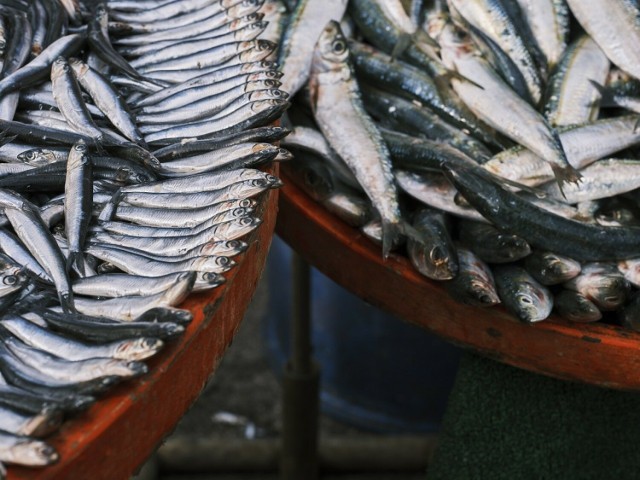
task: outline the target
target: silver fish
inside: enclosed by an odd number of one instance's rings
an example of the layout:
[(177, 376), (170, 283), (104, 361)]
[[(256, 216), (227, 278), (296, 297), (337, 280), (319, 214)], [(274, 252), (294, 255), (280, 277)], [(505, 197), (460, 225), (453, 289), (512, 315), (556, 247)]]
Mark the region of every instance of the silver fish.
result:
[(324, 28), (317, 43), (312, 62), (310, 84), (313, 112), (318, 125), (332, 147), (351, 169), (382, 218), (383, 232), (383, 257), (387, 256), (393, 243), (400, 234), (402, 228), (396, 190), (393, 177), (389, 152), (378, 129), (365, 111), (349, 60), (349, 53), (346, 41), (337, 22), (332, 21)]

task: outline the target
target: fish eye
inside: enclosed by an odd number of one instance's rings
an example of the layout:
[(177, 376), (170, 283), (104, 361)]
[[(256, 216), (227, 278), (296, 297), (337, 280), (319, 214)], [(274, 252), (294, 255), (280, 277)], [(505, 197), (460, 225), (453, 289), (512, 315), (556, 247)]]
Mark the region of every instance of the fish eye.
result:
[(6, 285), (14, 285), (16, 284), (18, 279), (17, 278), (15, 275), (8, 275), (3, 278), (3, 283)]
[(28, 160), (32, 160), (36, 158), (36, 152), (34, 151), (29, 151), (26, 153), (26, 157)]
[(335, 54), (339, 55), (345, 52), (346, 48), (346, 45), (344, 41), (340, 40), (337, 40), (333, 42), (332, 46), (332, 50)]
[(528, 305), (532, 305), (533, 304), (532, 300), (528, 297), (524, 297), (524, 296), (520, 298), (520, 300), (521, 302)]
[(250, 217), (243, 217), (239, 219), (239, 222), (241, 226), (248, 226), (252, 224), (253, 223), (253, 219)]

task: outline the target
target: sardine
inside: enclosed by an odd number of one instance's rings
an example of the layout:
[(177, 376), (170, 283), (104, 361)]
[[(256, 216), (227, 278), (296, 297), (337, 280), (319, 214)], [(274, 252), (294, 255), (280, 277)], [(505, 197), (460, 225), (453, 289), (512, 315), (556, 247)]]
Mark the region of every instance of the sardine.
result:
[(532, 323), (546, 319), (550, 315), (553, 305), (553, 297), (548, 289), (541, 285), (522, 268), (514, 266), (498, 266), (494, 268), (494, 276), (498, 293), (505, 307), (519, 319), (526, 323)]
[(310, 79), (314, 114), (320, 128), (332, 147), (350, 167), (381, 216), (383, 227), (383, 256), (387, 257), (391, 247), (402, 228), (396, 190), (394, 185), (388, 149), (375, 125), (365, 112), (349, 61), (348, 47), (337, 22), (330, 22), (322, 32), (315, 49)]

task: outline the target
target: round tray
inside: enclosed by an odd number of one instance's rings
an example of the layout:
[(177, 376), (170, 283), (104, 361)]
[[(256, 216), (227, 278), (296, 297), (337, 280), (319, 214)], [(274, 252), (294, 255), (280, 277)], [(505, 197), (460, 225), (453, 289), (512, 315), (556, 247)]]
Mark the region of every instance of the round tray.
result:
[(554, 316), (547, 320), (531, 325), (518, 322), (501, 307), (482, 309), (456, 303), (439, 283), (428, 279), (419, 274), (405, 257), (393, 255), (383, 262), (380, 248), (355, 229), (342, 222), (309, 197), (288, 178), (284, 167), (281, 176), (286, 186), (280, 191), (279, 214), (276, 233), (307, 261), (336, 282), (366, 301), (406, 320), (419, 325), (456, 344), (510, 365), (561, 379), (578, 381), (604, 387), (628, 390), (640, 390), (640, 334), (607, 324), (574, 324)]
[[(227, 283), (213, 291), (191, 295), (180, 307), (193, 311), (194, 318), (182, 336), (176, 341), (170, 342), (161, 353), (149, 361), (150, 372), (137, 380), (126, 382), (112, 390), (88, 410), (66, 421), (58, 433), (46, 440), (60, 453), (60, 462), (42, 469), (8, 466), (8, 479), (77, 479), (108, 480), (129, 478), (157, 448), (164, 437), (172, 431), (180, 419), (197, 398), (236, 332), (262, 273), (273, 234), (277, 209), (278, 190), (270, 190), (263, 199), (261, 216), (264, 221), (251, 236), (248, 250), (236, 258), (238, 265), (226, 274)], [(277, 166), (268, 171), (277, 175)]]

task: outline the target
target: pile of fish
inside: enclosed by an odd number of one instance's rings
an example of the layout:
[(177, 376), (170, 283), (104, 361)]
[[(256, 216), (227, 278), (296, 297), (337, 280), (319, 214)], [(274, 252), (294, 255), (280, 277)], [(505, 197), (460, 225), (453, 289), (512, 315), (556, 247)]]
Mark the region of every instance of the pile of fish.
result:
[(273, 59), (282, 13), (278, 4), (267, 0), (115, 0), (106, 4), (71, 0), (3, 0), (0, 5), (0, 463), (40, 466), (56, 461), (59, 455), (42, 438), (57, 430), (64, 418), (93, 404), (98, 396), (116, 383), (146, 373), (145, 360), (158, 352), (165, 342), (183, 333), (193, 315), (177, 306), (192, 292), (214, 289), (225, 281), (224, 273), (235, 267), (234, 257), (247, 249), (246, 237), (260, 225), (264, 192), (282, 185), (278, 179), (258, 168), (291, 157), (287, 151), (272, 144), (287, 135), (287, 129), (271, 126), (288, 106), (287, 94), (279, 88), (282, 75)]
[(640, 330), (640, 150), (640, 25), (640, 6), (625, 0), (452, 0), (427, 2), (418, 0), (300, 0), (292, 10), (279, 57), (285, 90), (295, 97), (287, 116), (292, 133), (282, 143), (300, 157), (286, 169), (291, 178), (333, 213), (381, 244), (385, 258), (393, 250), (406, 254), (421, 274), (442, 282), (457, 301), (483, 307), (501, 304), (524, 323), (545, 320), (553, 311), (574, 322), (604, 321)]

